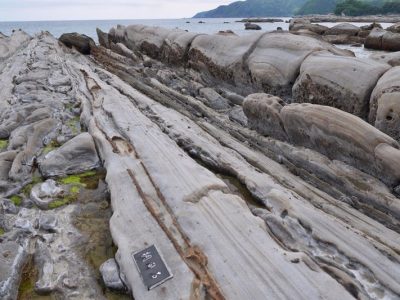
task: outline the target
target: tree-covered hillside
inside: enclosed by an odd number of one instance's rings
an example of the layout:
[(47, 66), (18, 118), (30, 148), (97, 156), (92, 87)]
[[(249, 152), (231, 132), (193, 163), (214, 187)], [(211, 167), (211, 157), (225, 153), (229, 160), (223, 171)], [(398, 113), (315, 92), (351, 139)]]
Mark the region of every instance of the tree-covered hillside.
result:
[(198, 13), (194, 18), (215, 18), (222, 17), (226, 18), (231, 17), (267, 17), (276, 16), (274, 17), (292, 16), (296, 11), (300, 9), (307, 0), (285, 0), (281, 1), (273, 0), (249, 0), (243, 1), (234, 2), (229, 5), (224, 5), (210, 11)]
[(400, 0), (386, 1), (373, 1), (351, 0), (343, 0), (345, 1), (338, 2), (334, 11), (335, 14), (343, 14), (351, 16), (367, 15), (380, 14), (395, 14), (400, 13)]
[(350, 16), (370, 15), (379, 14), (396, 14), (400, 13), (400, 0), (309, 0), (295, 13), (299, 15), (316, 14), (321, 14), (334, 13), (338, 15), (343, 14)]
[(332, 13), (335, 9), (337, 2), (337, 0), (309, 0), (295, 13), (299, 15), (318, 14), (327, 14)]

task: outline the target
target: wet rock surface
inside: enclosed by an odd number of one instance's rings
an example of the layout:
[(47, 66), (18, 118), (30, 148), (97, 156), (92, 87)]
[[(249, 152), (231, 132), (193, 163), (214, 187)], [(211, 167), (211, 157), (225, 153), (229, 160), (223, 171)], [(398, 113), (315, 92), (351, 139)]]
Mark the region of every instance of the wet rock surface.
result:
[[(391, 93), (391, 65), (373, 60), (361, 60), (320, 40), (287, 33), (257, 33), (246, 37), (201, 35), (181, 31), (135, 25), (112, 28), (108, 34), (99, 31), (101, 46), (91, 46), (90, 58), (64, 46), (47, 33), (39, 34), (0, 64), (0, 253), (6, 261), (0, 265), (0, 295), (6, 299), (58, 298), (64, 299), (290, 299), (397, 299), (400, 294), (400, 206), (398, 189), (400, 181), (400, 147), (397, 141), (359, 117), (333, 107), (353, 105), (352, 113), (362, 112), (366, 120), (371, 94), (376, 95), (377, 111), (385, 107), (382, 97)], [(321, 57), (320, 70), (324, 63), (337, 66), (337, 73), (315, 76), (313, 80), (324, 87), (323, 76), (334, 96), (330, 106), (294, 102), (297, 82), (303, 82), (307, 62), (314, 57)], [(131, 254), (155, 244), (174, 277), (149, 291), (145, 285)], [(356, 95), (347, 101), (346, 90)]]

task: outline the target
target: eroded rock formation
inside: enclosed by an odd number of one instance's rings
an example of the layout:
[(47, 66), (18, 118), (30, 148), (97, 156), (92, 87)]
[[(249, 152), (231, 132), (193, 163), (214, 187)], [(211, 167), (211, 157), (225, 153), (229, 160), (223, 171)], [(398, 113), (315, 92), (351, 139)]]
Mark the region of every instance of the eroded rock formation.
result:
[[(103, 279), (109, 287), (127, 291), (136, 299), (397, 299), (400, 294), (400, 201), (396, 192), (400, 183), (398, 142), (360, 118), (332, 107), (310, 104), (290, 104), (292, 88), (308, 58), (320, 55), (360, 65), (375, 76), (373, 80), (365, 82), (365, 90), (373, 90), (379, 78), (391, 66), (374, 61), (363, 62), (325, 42), (286, 33), (264, 33), (245, 37), (200, 35), (182, 31), (138, 26), (119, 27), (110, 30), (108, 35), (99, 31), (102, 46), (92, 47), (90, 58), (65, 47), (48, 34), (39, 34), (0, 64), (1, 117), (0, 170), (0, 204), (1, 252), (14, 251), (1, 266), (0, 291), (2, 297), (15, 298), (24, 264), (33, 254), (37, 273), (33, 276), (35, 291), (72, 299), (101, 299), (105, 296), (93, 273), (101, 267)], [(131, 254), (155, 244), (174, 277), (149, 291), (143, 282)], [(100, 180), (96, 189), (100, 194), (89, 194), (92, 172), (66, 177), (62, 175), (97, 168), (100, 162), (107, 172), (105, 179), (111, 200), (112, 212), (107, 212), (106, 189)], [(82, 254), (90, 250), (99, 251), (85, 234), (104, 242), (112, 235), (117, 252), (94, 259), (97, 265), (91, 266)], [(369, 92), (363, 91), (357, 101), (367, 101)], [(257, 92), (280, 93), (284, 98)], [(384, 93), (376, 91), (377, 103)], [(44, 206), (31, 207), (34, 201)]]

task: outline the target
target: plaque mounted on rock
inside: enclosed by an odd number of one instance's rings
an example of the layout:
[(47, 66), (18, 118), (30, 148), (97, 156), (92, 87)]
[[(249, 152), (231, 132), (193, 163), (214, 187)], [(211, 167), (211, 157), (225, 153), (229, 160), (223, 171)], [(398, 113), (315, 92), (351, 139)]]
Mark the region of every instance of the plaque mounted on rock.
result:
[(173, 277), (173, 276), (163, 259), (159, 253), (155, 245), (151, 246), (137, 252), (132, 253), (133, 258), (144, 283), (149, 290), (150, 290), (162, 284)]

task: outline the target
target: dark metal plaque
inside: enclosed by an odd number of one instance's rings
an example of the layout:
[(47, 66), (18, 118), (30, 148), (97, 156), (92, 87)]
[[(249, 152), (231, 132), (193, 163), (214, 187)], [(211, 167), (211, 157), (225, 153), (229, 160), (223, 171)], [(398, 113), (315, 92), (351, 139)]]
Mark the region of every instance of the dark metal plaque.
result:
[(149, 291), (173, 277), (172, 273), (170, 272), (163, 259), (154, 244), (152, 246), (132, 254), (134, 260), (144, 283)]

